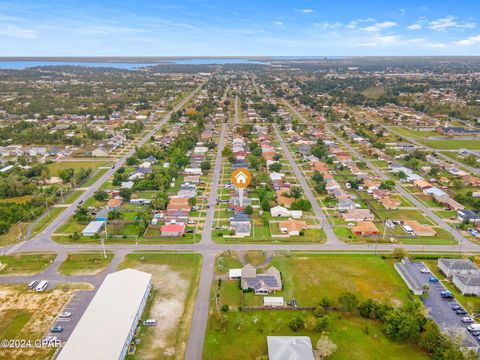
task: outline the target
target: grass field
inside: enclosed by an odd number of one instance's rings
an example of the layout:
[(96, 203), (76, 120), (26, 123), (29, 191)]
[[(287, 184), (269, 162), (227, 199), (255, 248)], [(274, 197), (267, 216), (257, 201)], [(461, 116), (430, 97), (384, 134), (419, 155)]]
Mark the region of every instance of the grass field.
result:
[(102, 252), (98, 252), (96, 253), (75, 253), (69, 254), (66, 260), (59, 265), (58, 272), (65, 275), (93, 275), (98, 273), (105, 269), (111, 261), (113, 257), (113, 253), (107, 253), (107, 258), (105, 259)]
[(447, 140), (419, 140), (421, 143), (434, 149), (445, 150), (454, 150), (464, 148), (474, 150), (480, 150), (480, 140), (459, 140), (449, 139)]
[(134, 356), (127, 356), (127, 359), (183, 359), (190, 327), (199, 276), (201, 261), (201, 255), (190, 253), (147, 253), (137, 253), (127, 255), (124, 261), (120, 264), (119, 268), (134, 268), (152, 274), (153, 289), (142, 318), (150, 318), (157, 319), (158, 323), (157, 327), (141, 327), (140, 334), (141, 341)]
[(371, 297), (380, 301), (388, 301), (398, 304), (408, 299), (408, 290), (403, 281), (394, 269), (392, 261), (383, 259), (379, 256), (367, 255), (346, 255), (300, 254), (296, 253), (293, 257), (274, 257), (271, 263), (281, 271), (284, 284), (283, 296), (287, 299), (296, 298), (301, 306), (313, 306), (318, 304), (324, 295), (334, 299), (342, 292), (349, 291), (354, 293), (361, 298)]
[(10, 255), (0, 256), (0, 275), (31, 275), (39, 273), (45, 270), (55, 258), (57, 256), (53, 254), (29, 254), (25, 255)]
[(93, 170), (99, 167), (104, 166), (108, 166), (110, 163), (107, 161), (103, 162), (99, 161), (63, 161), (61, 162), (55, 162), (48, 164), (48, 167), (52, 176), (58, 176), (58, 173), (64, 169), (71, 168), (75, 170), (79, 170), (81, 168), (86, 168), (84, 169), (90, 168)]
[(33, 225), (32, 231), (32, 235), (35, 235), (42, 231), (49, 224), (66, 208), (62, 208), (58, 207), (59, 208), (50, 208), (49, 211), (48, 215), (41, 220), (37, 222)]
[(413, 138), (421, 138), (429, 136), (439, 136), (441, 135), (434, 131), (420, 131), (412, 130), (402, 127), (391, 127), (391, 129), (406, 137)]

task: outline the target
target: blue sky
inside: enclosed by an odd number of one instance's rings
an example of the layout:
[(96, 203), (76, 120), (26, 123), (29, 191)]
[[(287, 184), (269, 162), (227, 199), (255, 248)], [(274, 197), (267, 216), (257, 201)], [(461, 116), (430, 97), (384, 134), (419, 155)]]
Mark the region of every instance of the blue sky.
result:
[(314, 1), (242, 0), (204, 1), (200, 0), (152, 1), (106, 1), (32, 0), (0, 1), (0, 56), (148, 56), (259, 56), (264, 55), (283, 56), (402, 55), (480, 55), (480, 0), (463, 1), (409, 1)]

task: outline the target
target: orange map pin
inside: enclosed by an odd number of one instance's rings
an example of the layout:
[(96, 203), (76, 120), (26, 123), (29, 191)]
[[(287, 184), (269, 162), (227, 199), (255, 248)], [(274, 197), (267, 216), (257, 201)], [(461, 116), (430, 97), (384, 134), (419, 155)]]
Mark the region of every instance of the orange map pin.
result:
[(248, 169), (244, 168), (239, 168), (232, 172), (231, 176), (231, 180), (232, 184), (238, 188), (246, 188), (251, 182), (252, 176)]

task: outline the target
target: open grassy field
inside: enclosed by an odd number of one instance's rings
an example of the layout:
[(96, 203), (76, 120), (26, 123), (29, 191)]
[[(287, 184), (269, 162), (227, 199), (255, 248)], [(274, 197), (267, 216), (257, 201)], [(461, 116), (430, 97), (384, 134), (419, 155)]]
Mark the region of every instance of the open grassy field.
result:
[(463, 148), (475, 150), (480, 150), (480, 140), (456, 140), (452, 139), (444, 140), (422, 140), (424, 139), (418, 141), (434, 149), (445, 150), (454, 150)]
[(199, 276), (201, 261), (201, 255), (190, 253), (154, 253), (148, 252), (144, 253), (136, 253), (127, 255), (124, 261), (120, 264), (120, 268), (134, 268), (152, 274), (153, 289), (142, 318), (152, 318), (158, 320), (158, 325), (154, 327), (142, 327), (140, 331), (140, 343), (134, 356), (127, 356), (127, 359), (183, 359), (190, 327)]
[(100, 161), (64, 161), (60, 162), (55, 162), (48, 164), (48, 167), (52, 176), (58, 176), (58, 173), (63, 170), (69, 168), (76, 170), (83, 168), (87, 169), (88, 168), (95, 169), (102, 166), (107, 166), (111, 163), (107, 161), (104, 162)]
[(382, 301), (387, 301), (398, 304), (408, 299), (408, 290), (403, 281), (394, 269), (392, 260), (383, 260), (380, 256), (366, 255), (352, 255), (306, 254), (294, 253), (293, 257), (273, 257), (271, 264), (281, 271), (284, 284), (283, 296), (287, 299), (296, 298), (301, 306), (316, 306), (325, 295), (334, 300), (341, 292), (348, 291), (356, 294), (360, 298), (372, 298)]
[(441, 135), (434, 131), (429, 131), (411, 130), (407, 128), (395, 126), (396, 127), (391, 127), (391, 129), (403, 136), (411, 138), (421, 138), (429, 136), (439, 136)]
[(96, 252), (94, 253), (75, 253), (69, 254), (66, 260), (59, 265), (58, 272), (65, 275), (93, 275), (98, 273), (105, 269), (111, 261), (113, 257), (113, 253), (107, 253), (107, 258), (105, 259), (102, 252)]
[(45, 270), (55, 258), (57, 256), (54, 254), (24, 254), (20, 255), (10, 255), (0, 256), (0, 275), (31, 275), (39, 273)]

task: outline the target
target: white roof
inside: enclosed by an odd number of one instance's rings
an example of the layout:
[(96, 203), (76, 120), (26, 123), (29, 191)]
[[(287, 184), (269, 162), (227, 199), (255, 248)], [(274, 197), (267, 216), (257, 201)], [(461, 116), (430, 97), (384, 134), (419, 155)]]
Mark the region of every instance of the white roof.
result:
[(283, 305), (284, 299), (283, 297), (272, 297), (266, 296), (262, 299), (264, 299), (264, 303), (282, 303)]
[(86, 359), (105, 360), (119, 359), (140, 306), (151, 280), (151, 274), (132, 269), (124, 269), (107, 275), (76, 327), (57, 358), (59, 360), (82, 360)]
[(91, 221), (84, 229), (82, 232), (83, 233), (95, 233), (99, 231), (103, 226), (105, 222), (106, 221)]
[(229, 272), (229, 276), (230, 278), (241, 277), (241, 270), (243, 269), (230, 269)]
[(310, 338), (307, 336), (267, 336), (268, 352), (269, 360), (314, 360), (312, 346)]

